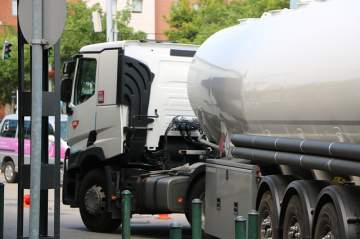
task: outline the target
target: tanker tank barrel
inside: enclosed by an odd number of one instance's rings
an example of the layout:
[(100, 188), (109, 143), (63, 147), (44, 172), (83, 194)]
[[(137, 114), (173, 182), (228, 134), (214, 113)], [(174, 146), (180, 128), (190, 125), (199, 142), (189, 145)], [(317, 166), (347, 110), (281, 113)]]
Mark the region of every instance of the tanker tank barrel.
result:
[(247, 147), (257, 149), (263, 149), (267, 150), (284, 152), (304, 154), (307, 155), (315, 155), (327, 157), (339, 158), (343, 158), (349, 160), (356, 161), (360, 161), (360, 144), (345, 143), (315, 140), (299, 139), (278, 137), (268, 136), (246, 135), (240, 134), (234, 134), (232, 137), (232, 142), (235, 146), (240, 147)]

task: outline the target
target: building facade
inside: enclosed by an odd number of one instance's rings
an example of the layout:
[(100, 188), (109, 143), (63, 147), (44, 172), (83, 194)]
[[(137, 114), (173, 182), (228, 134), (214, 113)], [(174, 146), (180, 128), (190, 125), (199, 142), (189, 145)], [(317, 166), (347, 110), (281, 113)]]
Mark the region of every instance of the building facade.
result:
[(3, 33), (9, 27), (16, 27), (17, 21), (17, 0), (1, 0), (0, 3), (0, 33)]
[[(147, 35), (147, 39), (156, 40), (167, 40), (165, 33), (169, 26), (166, 21), (166, 17), (168, 17), (170, 12), (172, 2), (177, 0), (117, 0), (116, 8), (117, 12), (123, 10), (128, 7), (132, 11), (130, 25), (132, 27), (136, 30), (145, 32)], [(97, 3), (99, 3), (102, 9), (106, 10), (105, 4), (106, 0), (86, 0), (87, 4), (91, 6)]]

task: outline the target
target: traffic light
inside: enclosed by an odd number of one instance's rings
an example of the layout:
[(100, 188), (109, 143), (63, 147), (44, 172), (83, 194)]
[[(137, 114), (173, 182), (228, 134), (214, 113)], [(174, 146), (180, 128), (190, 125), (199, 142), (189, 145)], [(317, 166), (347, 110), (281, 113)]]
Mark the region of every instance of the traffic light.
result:
[(3, 47), (3, 57), (2, 55), (3, 60), (7, 60), (11, 58), (11, 54), (10, 56), (12, 44), (9, 42), (5, 40)]

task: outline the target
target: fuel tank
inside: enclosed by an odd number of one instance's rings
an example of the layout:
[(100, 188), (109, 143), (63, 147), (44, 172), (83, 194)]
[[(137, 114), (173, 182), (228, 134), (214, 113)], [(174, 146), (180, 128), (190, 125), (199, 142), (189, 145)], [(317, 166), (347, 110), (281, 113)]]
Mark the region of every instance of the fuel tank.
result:
[(191, 104), (203, 127), (213, 142), (218, 142), (220, 138), (228, 138), (234, 133), (266, 135), (360, 143), (360, 0), (331, 0), (326, 2), (317, 2), (296, 10), (283, 10), (275, 14), (266, 14), (258, 19), (250, 19), (234, 26), (215, 33), (199, 48), (192, 63), (188, 77), (188, 93)]

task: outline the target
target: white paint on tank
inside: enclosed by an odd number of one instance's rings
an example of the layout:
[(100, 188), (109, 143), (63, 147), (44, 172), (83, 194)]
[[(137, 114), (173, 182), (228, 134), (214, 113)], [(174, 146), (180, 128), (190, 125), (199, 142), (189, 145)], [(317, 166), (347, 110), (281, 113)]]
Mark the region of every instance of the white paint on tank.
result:
[[(323, 3), (313, 3), (299, 9), (284, 11), (278, 14), (251, 21), (228, 28), (213, 35), (200, 47), (190, 68), (188, 89), (191, 105), (213, 141), (217, 141), (222, 133), (238, 133), (285, 136), (290, 137), (320, 139), (360, 143), (360, 29), (357, 25), (360, 21), (360, 0), (331, 0)], [(222, 121), (226, 126), (226, 132), (219, 127)]]

